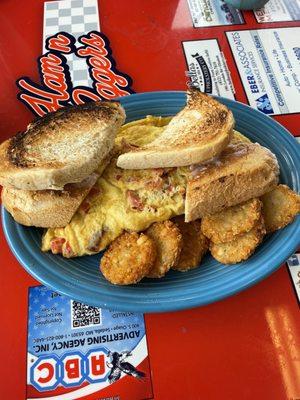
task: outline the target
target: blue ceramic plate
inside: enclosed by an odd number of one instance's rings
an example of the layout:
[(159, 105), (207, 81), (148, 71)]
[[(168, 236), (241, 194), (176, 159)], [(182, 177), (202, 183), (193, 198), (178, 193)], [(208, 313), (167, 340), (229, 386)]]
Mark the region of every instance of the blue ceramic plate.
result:
[[(17, 259), (29, 273), (42, 283), (61, 293), (92, 305), (127, 311), (152, 312), (159, 312), (189, 308), (214, 302), (244, 290), (270, 275), (295, 251), (300, 241), (300, 218), (287, 227), (267, 237), (251, 258), (245, 262), (231, 266), (225, 266), (217, 262), (210, 256), (206, 257), (200, 268), (184, 273), (170, 271), (164, 279), (156, 280), (145, 279), (137, 285), (125, 287), (110, 285), (99, 272), (99, 261), (102, 254), (72, 259), (65, 259), (60, 256), (40, 252), (40, 246), (42, 230), (25, 227), (16, 223), (6, 211), (2, 208), (2, 218), (5, 235), (9, 244)], [(281, 182), (300, 192), (300, 146), (287, 130), (272, 119), (257, 111), (243, 104), (223, 98), (218, 99), (232, 110), (236, 121), (236, 129), (248, 136), (252, 141), (256, 141), (267, 147), (276, 154), (281, 168)], [(166, 116), (175, 114), (184, 106), (186, 99), (185, 92), (149, 92), (121, 98), (121, 103), (125, 108), (128, 121), (139, 119), (149, 114)]]

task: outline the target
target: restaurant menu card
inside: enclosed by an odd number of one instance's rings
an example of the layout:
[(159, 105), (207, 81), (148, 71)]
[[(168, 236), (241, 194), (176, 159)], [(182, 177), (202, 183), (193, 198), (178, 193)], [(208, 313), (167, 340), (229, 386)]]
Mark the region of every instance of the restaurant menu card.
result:
[(182, 42), (183, 49), (188, 70), (186, 75), (189, 77), (191, 86), (199, 88), (203, 92), (232, 99), (234, 99), (234, 90), (227, 64), (223, 54), (216, 39), (212, 39), (208, 40), (194, 40)]
[(300, 104), (299, 100), (300, 90), (300, 27), (291, 27), (287, 28), (275, 28), (254, 30), (232, 31), (226, 33), (248, 100), (250, 105), (266, 114), (278, 115), (279, 114), (290, 114), (300, 112)]
[(244, 22), (241, 12), (233, 7), (224, 2), (224, 0), (217, 1), (213, 0), (187, 0), (194, 27), (196, 28), (217, 26), (224, 25), (243, 24)]
[(90, 399), (137, 400), (153, 398), (144, 320), (143, 314), (139, 314), (131, 312), (122, 312), (89, 306), (54, 292), (43, 286), (29, 288), (28, 335), (27, 364), (27, 399), (43, 398), (60, 400), (65, 399)]

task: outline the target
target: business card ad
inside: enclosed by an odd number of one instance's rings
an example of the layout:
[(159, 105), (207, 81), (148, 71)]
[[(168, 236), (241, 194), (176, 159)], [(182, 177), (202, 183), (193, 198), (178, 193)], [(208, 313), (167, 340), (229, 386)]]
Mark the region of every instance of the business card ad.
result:
[(299, 303), (300, 301), (300, 253), (297, 253), (293, 255), (287, 260), (287, 263), (289, 270), (298, 299)]
[(153, 397), (145, 328), (143, 315), (131, 312), (122, 312), (90, 306), (58, 294), (42, 286), (29, 288), (29, 294), (27, 368), (27, 400), (41, 398), (61, 400), (66, 399), (94, 399), (133, 400), (152, 399)]
[(234, 90), (229, 71), (223, 54), (216, 39), (209, 40), (204, 40), (186, 41), (182, 42), (183, 49), (188, 70), (187, 75), (190, 81), (191, 86), (199, 88), (202, 92), (234, 99)]
[(194, 27), (196, 28), (226, 25), (243, 24), (244, 22), (241, 12), (224, 2), (224, 0), (217, 1), (211, 0), (187, 0)]
[(300, 33), (300, 27), (291, 27), (289, 28), (282, 28), (236, 31), (231, 31), (226, 33), (248, 100), (250, 105), (263, 113), (272, 115), (300, 113), (300, 45), (299, 41)]
[(300, 0), (270, 0), (263, 8), (258, 10), (254, 11), (255, 16), (258, 23), (293, 21), (300, 20)]

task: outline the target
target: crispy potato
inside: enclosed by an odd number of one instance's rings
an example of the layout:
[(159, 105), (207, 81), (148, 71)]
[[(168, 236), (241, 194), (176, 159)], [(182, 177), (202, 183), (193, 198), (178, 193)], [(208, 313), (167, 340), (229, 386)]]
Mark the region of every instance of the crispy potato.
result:
[(201, 228), (204, 235), (216, 244), (225, 243), (234, 240), (237, 235), (240, 235), (250, 231), (258, 222), (261, 216), (262, 202), (257, 199), (252, 199), (245, 202), (245, 203), (230, 207), (220, 212), (203, 218), (201, 222)]
[(201, 229), (201, 222), (198, 220), (188, 223), (184, 222), (184, 217), (180, 216), (182, 217), (177, 217), (173, 220), (178, 227), (182, 235), (183, 241), (183, 245), (181, 253), (177, 264), (172, 267), (172, 269), (183, 272), (198, 267), (201, 260), (204, 255), (208, 249), (208, 239), (202, 234)]
[(182, 247), (182, 236), (178, 227), (171, 221), (168, 220), (166, 221), (152, 224), (145, 232), (154, 242), (156, 246), (157, 254), (156, 259), (153, 266), (150, 271), (147, 275), (147, 277), (152, 278), (159, 278), (165, 275), (178, 261)]
[(233, 132), (232, 140), (231, 138), (231, 143), (236, 144), (234, 143), (244, 142), (251, 143), (251, 140), (239, 132), (235, 130)]
[(226, 264), (234, 264), (245, 260), (249, 258), (253, 253), (258, 245), (261, 243), (266, 232), (264, 222), (262, 217), (257, 225), (253, 229), (246, 233), (237, 237), (237, 238), (232, 241), (226, 243), (216, 244), (210, 241), (210, 250), (212, 255), (215, 259), (221, 263)]
[(156, 255), (156, 248), (154, 242), (146, 234), (130, 233), (126, 232), (121, 235), (111, 243), (101, 260), (100, 265), (101, 271), (107, 280), (114, 284), (123, 285), (135, 284), (148, 274), (154, 263)]
[(285, 185), (278, 185), (275, 189), (267, 193), (261, 197), (263, 204), (263, 208), (262, 210), (265, 222), (267, 233), (273, 232), (284, 227), (292, 222), (297, 214), (300, 212), (300, 196)]

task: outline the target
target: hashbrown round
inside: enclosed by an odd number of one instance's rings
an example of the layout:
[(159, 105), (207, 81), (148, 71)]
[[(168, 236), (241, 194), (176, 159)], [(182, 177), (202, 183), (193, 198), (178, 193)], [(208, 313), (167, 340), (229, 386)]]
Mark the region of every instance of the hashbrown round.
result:
[(289, 224), (293, 221), (295, 217), (300, 211), (300, 196), (289, 188), (288, 186), (280, 184), (271, 191), (262, 196), (261, 199), (263, 204), (263, 208), (262, 210), (265, 222), (267, 232), (270, 233), (282, 228)]
[(200, 220), (196, 220), (188, 223), (184, 222), (184, 217), (180, 216), (173, 219), (173, 220), (178, 227), (182, 235), (183, 245), (181, 253), (178, 262), (171, 269), (183, 272), (198, 267), (201, 260), (204, 255), (208, 249), (208, 240), (203, 234), (201, 230), (201, 224)]
[(239, 132), (240, 131), (233, 130), (233, 133), (232, 138), (230, 143), (233, 144), (242, 142), (251, 143), (251, 140), (247, 137)]
[(235, 239), (226, 243), (214, 244), (216, 243), (211, 242), (209, 247), (212, 255), (215, 259), (221, 263), (226, 264), (234, 264), (239, 262), (244, 261), (250, 257), (253, 253), (259, 244), (261, 243), (266, 232), (264, 222), (262, 216), (257, 225), (248, 232), (242, 235), (240, 235)]
[(216, 244), (226, 243), (234, 240), (237, 236), (250, 231), (258, 222), (261, 216), (262, 204), (259, 199), (254, 198), (249, 200), (244, 203), (233, 206), (215, 214), (203, 217), (201, 223), (201, 228), (204, 235)]
[(154, 223), (145, 231), (146, 235), (150, 237), (154, 242), (156, 246), (157, 254), (154, 264), (147, 275), (148, 278), (160, 278), (163, 276), (178, 262), (182, 248), (183, 241), (182, 240), (182, 236), (178, 227), (172, 221), (168, 220), (167, 221)]
[(155, 262), (156, 254), (156, 248), (152, 239), (143, 233), (130, 232), (125, 232), (112, 242), (104, 254), (100, 262), (100, 269), (106, 279), (113, 284), (124, 285), (135, 284), (145, 277), (149, 272)]

